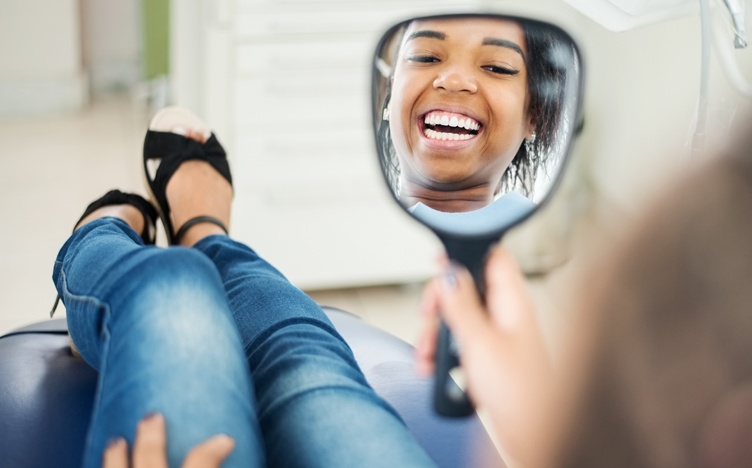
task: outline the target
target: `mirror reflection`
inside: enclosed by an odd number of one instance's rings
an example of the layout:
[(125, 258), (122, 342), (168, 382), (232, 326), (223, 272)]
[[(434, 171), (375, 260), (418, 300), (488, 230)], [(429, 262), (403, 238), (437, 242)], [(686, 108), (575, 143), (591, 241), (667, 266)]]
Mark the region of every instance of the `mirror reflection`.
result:
[(554, 26), (526, 20), (501, 17), (464, 16), (412, 20), (394, 28), (382, 42), (375, 59), (374, 90), (377, 143), (382, 169), (393, 194), (410, 213), (432, 227), (453, 233), (480, 234), (506, 228), (530, 214), (551, 190), (560, 172), (569, 146), (579, 99), (580, 80), (577, 51), (570, 37)]

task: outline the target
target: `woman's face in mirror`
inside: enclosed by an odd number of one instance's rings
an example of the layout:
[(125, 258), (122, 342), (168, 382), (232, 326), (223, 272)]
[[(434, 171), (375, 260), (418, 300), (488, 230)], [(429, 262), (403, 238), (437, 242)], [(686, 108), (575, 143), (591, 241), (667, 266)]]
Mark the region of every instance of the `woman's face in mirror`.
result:
[(525, 140), (531, 138), (535, 128), (528, 111), (529, 97), (527, 76), (525, 35), (521, 26), (513, 21), (491, 18), (458, 18), (412, 21), (405, 31), (394, 68), (388, 118), (392, 139), (401, 170), (401, 198), (407, 205), (420, 201), (441, 211), (461, 212), (480, 208), (492, 202), (499, 189), (504, 172)]

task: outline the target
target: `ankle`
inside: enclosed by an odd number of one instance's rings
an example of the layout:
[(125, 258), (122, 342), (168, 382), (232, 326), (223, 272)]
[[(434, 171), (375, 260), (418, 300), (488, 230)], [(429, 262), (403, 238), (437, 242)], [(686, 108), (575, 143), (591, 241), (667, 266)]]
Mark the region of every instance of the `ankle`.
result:
[(225, 231), (220, 227), (215, 224), (209, 223), (199, 223), (189, 228), (180, 240), (179, 245), (186, 247), (191, 247), (201, 240), (211, 235), (226, 235)]
[(87, 216), (75, 227), (74, 232), (90, 222), (105, 217), (114, 217), (122, 220), (128, 224), (133, 230), (140, 234), (144, 231), (144, 218), (141, 212), (135, 206), (128, 204), (122, 204), (120, 205), (110, 205), (99, 208), (94, 211)]

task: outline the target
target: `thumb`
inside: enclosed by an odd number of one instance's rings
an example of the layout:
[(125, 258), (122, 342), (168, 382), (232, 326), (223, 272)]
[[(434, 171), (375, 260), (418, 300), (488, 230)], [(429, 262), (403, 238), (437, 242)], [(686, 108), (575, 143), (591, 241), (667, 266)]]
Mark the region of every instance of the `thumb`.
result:
[(535, 324), (535, 313), (524, 277), (517, 264), (511, 254), (499, 247), (494, 249), (489, 257), (486, 267), (486, 274), (487, 306), (490, 314), (490, 318), (498, 329), (506, 333), (519, 333), (526, 328)]
[(233, 439), (226, 435), (220, 434), (210, 438), (193, 448), (187, 455), (183, 464), (182, 468), (218, 468), (224, 459), (231, 453), (234, 448), (235, 444)]
[(472, 276), (466, 268), (456, 263), (449, 263), (440, 281), (439, 306), (441, 313), (450, 329), (460, 344), (467, 342), (487, 328), (488, 322), (487, 315), (479, 297)]

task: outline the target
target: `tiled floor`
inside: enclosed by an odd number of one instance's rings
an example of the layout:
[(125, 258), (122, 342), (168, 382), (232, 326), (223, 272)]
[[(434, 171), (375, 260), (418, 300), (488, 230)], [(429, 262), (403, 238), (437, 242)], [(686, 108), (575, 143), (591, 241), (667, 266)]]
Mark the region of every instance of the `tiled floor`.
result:
[[(85, 110), (75, 115), (17, 121), (0, 121), (0, 210), (3, 228), (0, 232), (0, 294), (3, 304), (0, 314), (0, 335), (25, 324), (47, 319), (55, 296), (51, 275), (55, 255), (88, 203), (113, 187), (144, 193), (140, 165), (141, 145), (147, 122), (146, 106), (125, 97), (97, 101)], [(408, 341), (413, 341), (419, 323), (416, 311), (420, 295), (420, 285), (399, 285), (310, 292), (318, 302), (350, 311)], [(55, 316), (65, 316), (62, 304)]]

